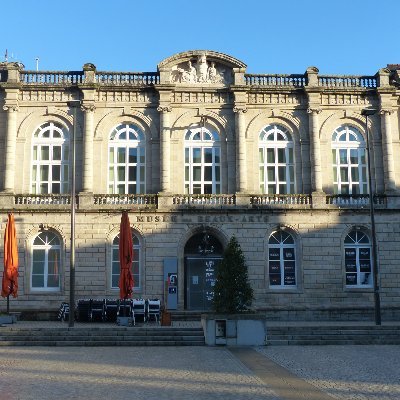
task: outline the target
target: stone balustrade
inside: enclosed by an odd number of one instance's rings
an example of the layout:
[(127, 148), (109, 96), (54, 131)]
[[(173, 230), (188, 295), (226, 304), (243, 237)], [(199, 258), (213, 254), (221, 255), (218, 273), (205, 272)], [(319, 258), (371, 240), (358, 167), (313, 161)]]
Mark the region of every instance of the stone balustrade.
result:
[[(364, 195), (326, 195), (326, 204), (329, 205), (355, 207), (359, 207), (361, 208), (369, 206), (370, 202), (369, 195), (368, 194)], [(374, 206), (386, 206), (386, 196), (380, 195), (374, 195)]]
[(93, 204), (98, 206), (107, 205), (157, 205), (157, 196), (153, 195), (143, 194), (145, 195), (129, 194), (124, 195), (116, 194), (97, 194), (93, 196)]
[(15, 205), (71, 205), (71, 196), (68, 194), (59, 194), (37, 195), (33, 195), (27, 194), (29, 195), (15, 195)]
[(22, 71), (20, 75), (20, 80), (23, 84), (42, 85), (72, 85), (79, 84), (83, 83), (84, 79), (84, 75), (83, 71), (69, 71), (71, 72), (63, 71)]
[(322, 87), (333, 88), (375, 88), (378, 86), (377, 82), (377, 78), (373, 76), (338, 76), (318, 75), (318, 85)]
[(312, 205), (312, 199), (311, 195), (301, 194), (290, 194), (288, 195), (260, 195), (250, 196), (250, 204), (259, 206), (262, 205)]
[(223, 195), (174, 195), (172, 199), (173, 205), (204, 206), (225, 206), (236, 205), (236, 200), (235, 195), (227, 195), (221, 194)]
[(97, 83), (107, 85), (122, 85), (145, 86), (154, 85), (159, 83), (159, 74), (155, 72), (145, 72), (141, 73), (135, 72), (104, 72), (100, 71), (96, 72), (95, 79)]
[(275, 86), (281, 87), (285, 86), (294, 87), (302, 87), (306, 86), (306, 76), (302, 74), (292, 74), (288, 75), (284, 74), (245, 74), (244, 77), (246, 85), (255, 86)]

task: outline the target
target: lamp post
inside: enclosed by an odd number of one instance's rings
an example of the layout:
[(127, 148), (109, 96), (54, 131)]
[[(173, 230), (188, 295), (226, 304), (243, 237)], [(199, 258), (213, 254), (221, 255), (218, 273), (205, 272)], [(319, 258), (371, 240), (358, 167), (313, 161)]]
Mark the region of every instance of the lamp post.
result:
[(378, 110), (371, 108), (366, 108), (361, 111), (361, 115), (365, 116), (365, 128), (367, 143), (367, 163), (368, 177), (369, 195), (370, 215), (371, 225), (372, 247), (372, 265), (374, 288), (374, 303), (375, 325), (381, 325), (380, 295), (379, 290), (378, 260), (377, 247), (375, 226), (374, 203), (374, 196), (373, 192), (371, 171), (370, 158), (371, 151), (370, 148), (370, 142), (368, 124), (368, 117), (374, 115)]
[(77, 121), (77, 107), (79, 107), (82, 101), (78, 100), (68, 101), (68, 106), (72, 109), (73, 113), (73, 128), (70, 141), (71, 147), (71, 190), (70, 188), (71, 198), (70, 202), (71, 204), (71, 220), (70, 224), (71, 234), (70, 245), (71, 243), (70, 264), (70, 280), (69, 313), (69, 327), (74, 327), (75, 305), (75, 219), (76, 199), (75, 176), (76, 172), (75, 153), (75, 142)]

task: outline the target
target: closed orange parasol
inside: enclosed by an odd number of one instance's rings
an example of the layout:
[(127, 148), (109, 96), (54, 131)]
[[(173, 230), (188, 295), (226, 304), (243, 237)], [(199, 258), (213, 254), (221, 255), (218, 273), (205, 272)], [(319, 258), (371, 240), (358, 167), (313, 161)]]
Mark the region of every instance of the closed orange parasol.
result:
[(18, 255), (16, 233), (14, 217), (11, 212), (8, 216), (8, 220), (6, 226), (4, 238), (4, 268), (2, 285), (2, 289), (1, 293), (2, 297), (7, 297), (7, 314), (9, 311), (9, 296), (11, 295), (15, 298), (18, 294)]
[(123, 212), (121, 219), (119, 239), (119, 250), (120, 272), (119, 284), (120, 292), (120, 299), (132, 298), (132, 291), (134, 283), (132, 273), (133, 249), (132, 234), (128, 214), (127, 212)]

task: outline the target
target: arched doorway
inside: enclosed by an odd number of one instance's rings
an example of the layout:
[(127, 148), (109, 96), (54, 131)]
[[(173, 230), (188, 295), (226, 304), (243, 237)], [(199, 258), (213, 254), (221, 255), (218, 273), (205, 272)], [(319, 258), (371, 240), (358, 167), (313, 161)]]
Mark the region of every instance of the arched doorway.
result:
[(220, 241), (212, 234), (205, 229), (201, 232), (196, 234), (189, 239), (184, 248), (185, 266), (185, 308), (188, 310), (200, 310), (205, 311), (211, 309), (214, 294), (215, 274), (215, 267), (222, 258), (223, 247)]

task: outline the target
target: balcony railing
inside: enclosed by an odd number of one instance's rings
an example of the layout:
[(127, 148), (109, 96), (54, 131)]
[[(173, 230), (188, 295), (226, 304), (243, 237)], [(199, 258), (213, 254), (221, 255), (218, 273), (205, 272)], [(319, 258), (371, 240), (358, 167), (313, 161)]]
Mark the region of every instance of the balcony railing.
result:
[(83, 83), (84, 77), (83, 71), (22, 71), (20, 77), (21, 82), (25, 84), (29, 84), (50, 85), (72, 85), (79, 84)]
[(258, 205), (308, 205), (312, 204), (312, 199), (310, 195), (304, 194), (292, 194), (294, 195), (288, 194), (290, 195), (264, 195), (250, 196), (250, 204), (257, 206)]
[(145, 195), (129, 194), (125, 195), (113, 194), (102, 194), (100, 195), (94, 195), (93, 201), (94, 205), (157, 205), (157, 195)]
[(246, 85), (257, 86), (265, 86), (282, 87), (286, 86), (293, 87), (302, 87), (306, 86), (307, 81), (305, 75), (299, 74), (289, 74), (291, 75), (283, 74), (245, 74), (244, 78)]
[(145, 72), (141, 73), (137, 72), (104, 72), (100, 71), (96, 73), (96, 82), (100, 84), (111, 85), (124, 85), (145, 86), (154, 85), (159, 83), (159, 74), (156, 72)]
[(207, 206), (219, 206), (236, 205), (236, 200), (235, 195), (174, 195), (172, 201), (174, 205), (185, 205), (194, 206), (198, 205)]
[[(329, 205), (356, 207), (361, 208), (369, 206), (370, 202), (368, 194), (364, 195), (326, 195), (326, 204)], [(382, 195), (374, 195), (374, 205), (379, 206), (386, 206), (386, 197)]]
[(68, 194), (57, 194), (37, 195), (33, 195), (27, 194), (29, 195), (15, 195), (15, 205), (71, 205), (71, 196)]
[(377, 88), (377, 81), (376, 77), (372, 76), (338, 76), (318, 75), (318, 85), (322, 87), (335, 88)]

